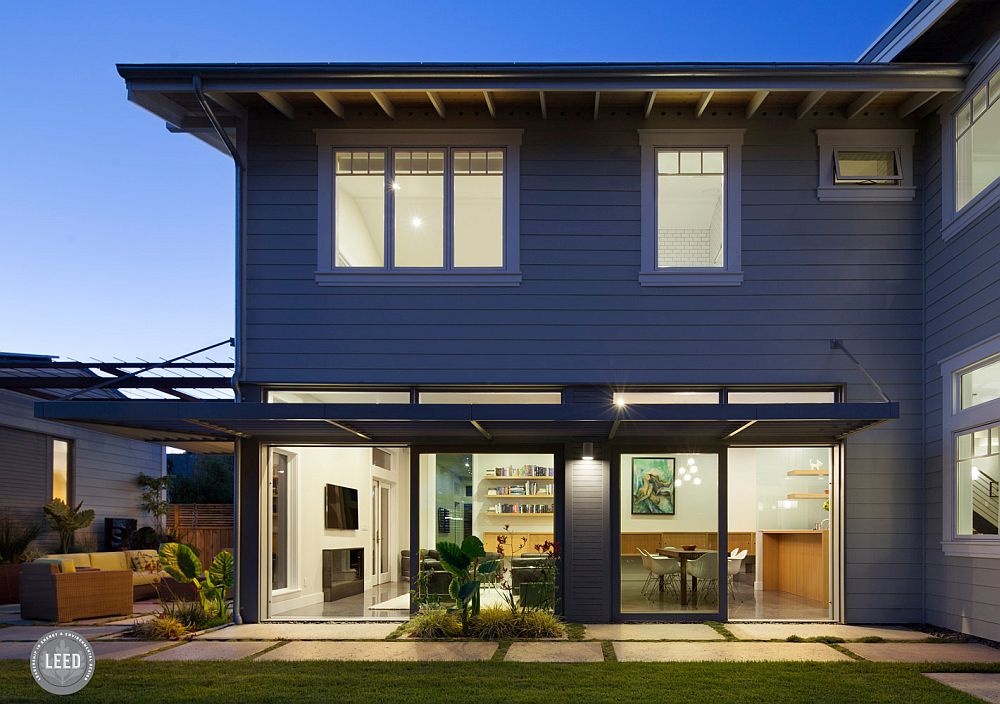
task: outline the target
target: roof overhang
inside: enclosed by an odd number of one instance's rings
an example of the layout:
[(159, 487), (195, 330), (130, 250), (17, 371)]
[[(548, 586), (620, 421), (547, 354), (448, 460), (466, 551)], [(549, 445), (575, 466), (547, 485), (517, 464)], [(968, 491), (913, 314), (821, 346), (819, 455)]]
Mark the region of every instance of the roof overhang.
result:
[[(764, 114), (796, 117), (837, 115), (849, 119), (866, 114), (920, 115), (948, 95), (962, 91), (969, 68), (967, 64), (747, 63), (543, 63), (444, 63), (324, 64), (122, 64), (117, 67), (127, 86), (129, 99), (166, 121), (170, 131), (190, 133), (220, 148), (218, 129), (237, 130), (251, 110), (292, 120), (303, 111), (325, 115), (336, 124), (350, 125), (353, 119), (378, 117), (391, 120), (407, 115), (478, 115), (487, 118), (509, 115), (613, 117), (648, 117), (671, 110), (698, 117), (716, 115), (750, 117)], [(217, 125), (205, 113), (209, 103)]]
[(836, 442), (855, 432), (900, 416), (898, 403), (632, 405), (622, 408), (605, 404), (577, 403), (550, 405), (332, 404), (274, 404), (262, 403), (139, 401), (51, 401), (35, 403), (37, 418), (84, 425), (132, 438), (203, 451), (224, 451), (237, 438), (304, 444), (409, 445), (551, 442), (612, 439), (624, 442), (668, 441), (693, 445), (743, 444), (804, 444)]

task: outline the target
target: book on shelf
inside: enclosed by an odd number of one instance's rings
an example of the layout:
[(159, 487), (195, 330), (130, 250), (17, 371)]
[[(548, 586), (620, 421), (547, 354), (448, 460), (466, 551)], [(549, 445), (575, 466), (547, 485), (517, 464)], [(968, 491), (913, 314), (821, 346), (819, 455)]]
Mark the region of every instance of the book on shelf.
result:
[(524, 504), (496, 503), (489, 512), (497, 514), (515, 514), (538, 515), (546, 515), (554, 513), (554, 506), (547, 504)]
[(486, 473), (487, 477), (503, 478), (540, 477), (554, 477), (554, 468), (537, 465), (525, 465), (520, 467), (509, 466), (501, 467), (487, 468)]

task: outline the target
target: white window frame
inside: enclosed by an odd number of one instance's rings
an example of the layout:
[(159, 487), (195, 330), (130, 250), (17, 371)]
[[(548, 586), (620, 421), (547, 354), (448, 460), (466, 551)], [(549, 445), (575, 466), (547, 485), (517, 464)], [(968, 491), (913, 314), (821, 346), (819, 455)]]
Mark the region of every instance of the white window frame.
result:
[[(901, 166), (901, 160), (898, 148), (875, 149), (871, 148), (850, 148), (834, 147), (833, 152), (835, 172), (834, 177), (834, 184), (839, 186), (856, 184), (861, 185), (898, 185), (902, 182), (903, 176)], [(870, 176), (848, 176), (841, 173), (840, 152), (868, 152), (875, 153), (880, 151), (892, 153), (893, 157), (895, 173), (890, 175)], [(871, 181), (891, 181), (891, 184), (870, 184)]]
[(959, 435), (971, 430), (1000, 423), (1000, 398), (962, 410), (961, 405), (960, 376), (965, 373), (996, 359), (1000, 354), (1000, 335), (996, 335), (940, 362), (942, 381), (942, 455), (943, 459), (942, 476), (943, 523), (942, 530), (942, 549), (945, 554), (965, 557), (1000, 558), (1000, 536), (978, 535), (961, 535), (957, 534), (956, 487), (957, 478), (956, 457), (956, 440)]
[[(743, 275), (741, 263), (742, 175), (742, 147), (745, 129), (638, 129), (641, 160), (641, 268), (638, 282), (643, 286), (736, 286), (742, 283)], [(724, 261), (722, 267), (672, 267), (662, 268), (657, 266), (657, 179), (656, 156), (657, 151), (671, 149), (682, 151), (691, 149), (720, 150), (724, 151)]]
[[(916, 194), (913, 165), (913, 147), (916, 130), (906, 129), (817, 129), (816, 133), (819, 158), (817, 197), (819, 201), (848, 202), (887, 202), (912, 201)], [(895, 153), (900, 177), (891, 184), (837, 183), (837, 171), (836, 154), (840, 151), (891, 151)]]
[(941, 132), (942, 138), (941, 153), (942, 199), (941, 232), (942, 239), (947, 240), (959, 233), (1000, 202), (1000, 178), (996, 179), (960, 209), (956, 209), (957, 195), (956, 171), (957, 167), (957, 148), (955, 119), (958, 112), (1000, 67), (1000, 42), (996, 43), (971, 72), (966, 82), (966, 90), (941, 111)]
[[(521, 282), (519, 235), (520, 216), (519, 205), (520, 147), (523, 129), (471, 130), (376, 130), (316, 129), (318, 149), (317, 269), (315, 277), (318, 284), (328, 286), (516, 286)], [(447, 151), (457, 149), (495, 149), (504, 151), (504, 191), (503, 266), (487, 268), (472, 267), (434, 268), (403, 267), (393, 268), (391, 251), (393, 227), (390, 217), (385, 220), (387, 240), (383, 267), (336, 267), (335, 231), (334, 155), (337, 150), (384, 150), (386, 154), (386, 178), (391, 174), (391, 151), (408, 148), (423, 150), (438, 148)], [(451, 191), (453, 174), (448, 157), (444, 175), (446, 193)], [(450, 251), (448, 220), (454, 213), (445, 212), (445, 251)]]

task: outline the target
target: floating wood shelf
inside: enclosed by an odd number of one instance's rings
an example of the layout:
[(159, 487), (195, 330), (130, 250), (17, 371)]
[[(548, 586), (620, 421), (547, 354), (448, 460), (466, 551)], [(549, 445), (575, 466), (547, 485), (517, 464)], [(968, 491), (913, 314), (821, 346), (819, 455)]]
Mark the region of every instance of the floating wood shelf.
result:
[(807, 470), (790, 470), (787, 472), (787, 476), (829, 476), (829, 471), (825, 470), (814, 470), (811, 469)]
[(555, 477), (551, 475), (545, 476), (484, 476), (483, 479), (490, 481), (509, 481), (513, 480), (517, 481), (534, 480), (554, 480)]
[(488, 499), (498, 498), (496, 499), (533, 499), (554, 498), (554, 494), (543, 494), (521, 495), (505, 495), (487, 494)]
[(554, 516), (554, 513), (508, 513), (488, 512), (490, 515), (501, 516), (531, 517), (546, 516)]
[(824, 493), (817, 493), (796, 492), (787, 494), (787, 499), (794, 500), (824, 500), (829, 498), (829, 495)]

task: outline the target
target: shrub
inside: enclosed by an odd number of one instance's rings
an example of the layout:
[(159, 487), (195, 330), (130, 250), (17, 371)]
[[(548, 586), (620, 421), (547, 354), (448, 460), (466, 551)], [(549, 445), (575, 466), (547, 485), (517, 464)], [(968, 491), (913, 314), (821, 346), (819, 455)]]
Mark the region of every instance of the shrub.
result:
[(148, 640), (176, 640), (184, 637), (189, 632), (189, 628), (176, 619), (162, 612), (154, 619), (136, 624), (129, 633), (132, 637)]
[(74, 507), (68, 505), (60, 499), (54, 499), (43, 507), (43, 511), (51, 527), (59, 536), (61, 553), (73, 552), (75, 543), (74, 538), (76, 531), (89, 527), (94, 522), (95, 514), (92, 509), (82, 510), (82, 501)]
[(784, 639), (788, 642), (805, 642), (805, 639), (800, 636), (796, 635), (791, 635)]
[(558, 617), (548, 611), (534, 610), (529, 610), (519, 614), (517, 621), (517, 637), (526, 638), (552, 638), (564, 636), (566, 632), (565, 626)]
[(815, 642), (829, 644), (845, 643), (847, 641), (845, 639), (840, 637), (834, 636), (815, 636), (817, 637), (808, 638), (809, 642)]
[(10, 563), (15, 564), (30, 561), (33, 552), (30, 548), (31, 543), (45, 532), (45, 527), (38, 522), (23, 523), (13, 516), (6, 514), (0, 514), (0, 564)]
[(450, 613), (445, 609), (423, 605), (405, 626), (405, 630), (410, 636), (418, 638), (448, 638), (460, 636), (462, 631), (461, 623), (455, 614)]
[(198, 631), (209, 627), (215, 618), (200, 602), (173, 601), (175, 602), (165, 601), (162, 607), (162, 616), (173, 619), (192, 631)]
[(518, 624), (516, 616), (508, 608), (496, 606), (483, 608), (472, 621), (470, 630), (473, 637), (489, 640), (501, 640), (516, 637), (518, 630)]

